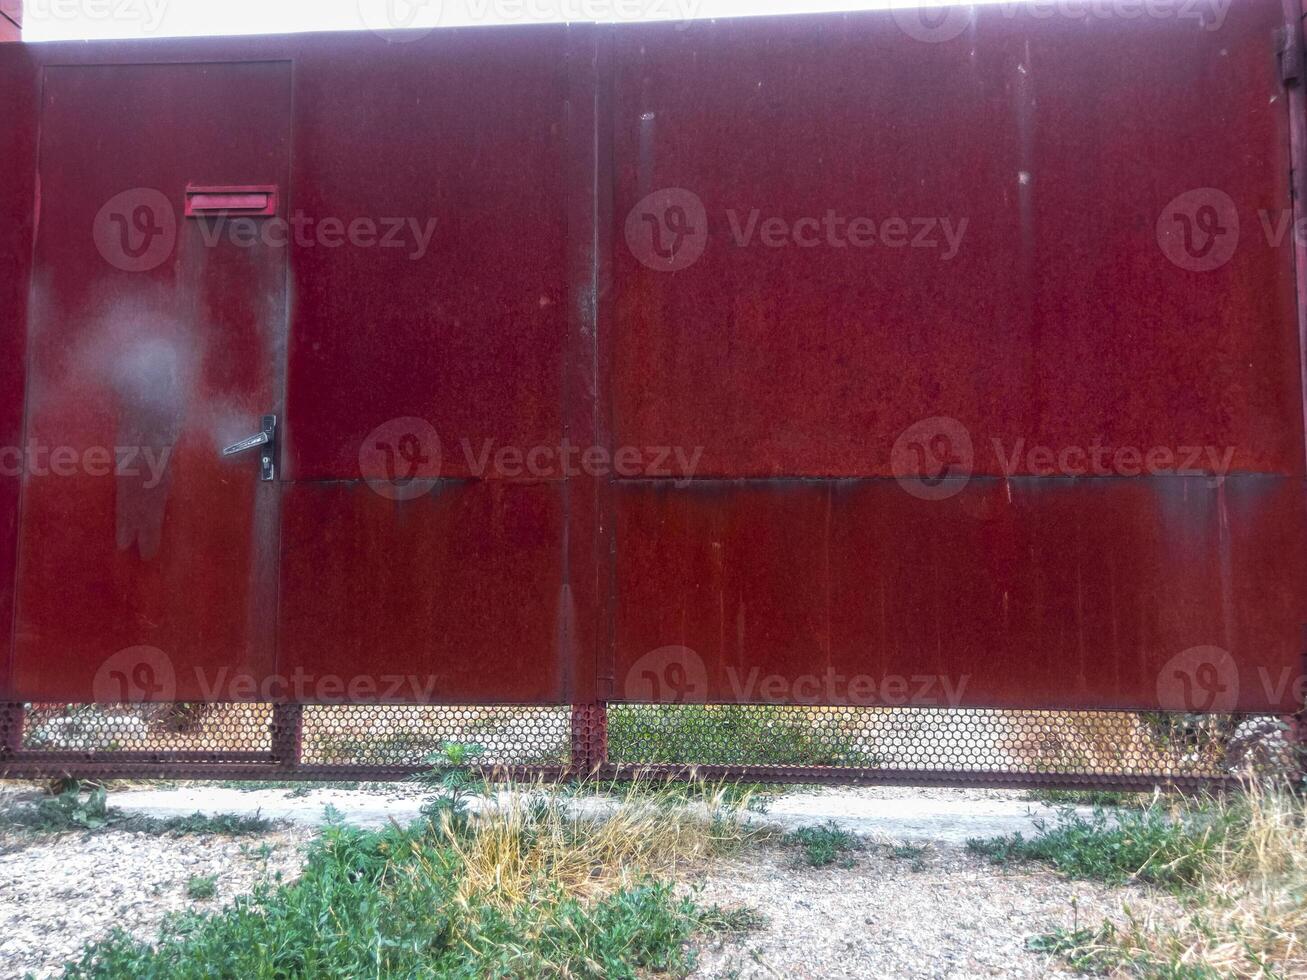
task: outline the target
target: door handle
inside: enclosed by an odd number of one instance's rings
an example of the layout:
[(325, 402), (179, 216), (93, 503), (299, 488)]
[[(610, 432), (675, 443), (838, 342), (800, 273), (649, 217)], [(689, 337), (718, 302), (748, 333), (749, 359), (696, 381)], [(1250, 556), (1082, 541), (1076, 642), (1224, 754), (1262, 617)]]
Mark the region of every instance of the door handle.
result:
[(273, 481), (275, 474), (274, 454), (277, 417), (273, 415), (264, 415), (261, 420), (261, 431), (224, 448), (221, 455), (225, 457), (235, 455), (260, 446), (264, 447), (260, 455), (260, 477), (262, 481)]

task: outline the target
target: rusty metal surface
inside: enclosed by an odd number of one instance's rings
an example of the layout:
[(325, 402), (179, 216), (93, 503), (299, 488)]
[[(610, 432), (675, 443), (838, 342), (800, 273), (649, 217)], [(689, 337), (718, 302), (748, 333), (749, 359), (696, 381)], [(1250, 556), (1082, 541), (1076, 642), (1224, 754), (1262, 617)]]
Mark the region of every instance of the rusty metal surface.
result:
[[(894, 440), (913, 424), (938, 415), (956, 420), (971, 435), (974, 475), (1033, 475), (1025, 455), (1009, 468), (992, 444), (1063, 447), (1216, 447), (1233, 452), (1229, 472), (1302, 475), (1303, 445), (1291, 235), (1269, 244), (1258, 225), (1263, 211), (1275, 222), (1290, 204), (1287, 100), (1274, 57), (1283, 15), (1277, 2), (1235, 3), (1217, 30), (1184, 18), (1042, 17), (984, 5), (950, 15), (973, 20), (951, 40), (915, 41), (889, 12), (807, 18), (752, 18), (692, 26), (644, 25), (616, 33), (616, 217), (651, 214), (672, 249), (674, 227), (655, 194), (672, 187), (687, 210), (702, 209), (674, 264), (660, 265), (638, 249), (618, 249), (613, 408), (618, 444), (703, 447), (697, 477), (892, 477)], [(1227, 261), (1204, 272), (1178, 267), (1158, 241), (1159, 218), (1178, 195), (1206, 187), (1234, 202), (1242, 232)]]
[(22, 0), (0, 0), (0, 42), (16, 42), (21, 41), (22, 35)]
[[(44, 70), (39, 173), (41, 198), (28, 326), (27, 389), (13, 687), (24, 696), (75, 700), (210, 698), (205, 679), (224, 668), (262, 676), (273, 668), (278, 488), (258, 481), (252, 459), (223, 459), (219, 449), (257, 429), (257, 419), (279, 401), (285, 333), (285, 249), (205, 241), (207, 219), (184, 219), (160, 187), (181, 192), (188, 182), (286, 184), (290, 144), (290, 65), (284, 61), (232, 65), (55, 66)], [(188, 117), (203, 120), (178, 141), (176, 123)], [(122, 125), (122, 106), (132, 106), (133, 125)]]
[[(1179, 17), (1070, 16), (1009, 7), (958, 8), (935, 21), (889, 11), (604, 28), (581, 25), (438, 31), (397, 41), (371, 34), (27, 46), (0, 51), (7, 158), (21, 164), (0, 190), (0, 244), (19, 274), (0, 283), (0, 445), (171, 447), (165, 480), (0, 475), (0, 621), (17, 643), (0, 680), (16, 703), (146, 700), (279, 702), (252, 759), (219, 737), (209, 756), (11, 757), (16, 769), (231, 766), (261, 772), (410, 771), (414, 758), (335, 762), (306, 749), (313, 702), (543, 705), (561, 713), (573, 770), (645, 765), (613, 753), (615, 703), (726, 701), (853, 708), (1163, 709), (1289, 715), (1301, 705), (1302, 628), (1307, 621), (1302, 356), (1289, 173), (1301, 99), (1279, 2), (1248, 0), (1210, 23)], [(280, 219), (309, 221), (281, 245), (198, 244), (209, 219), (183, 216), (187, 186), (276, 186)], [(147, 270), (116, 267), (90, 230), (117, 193), (145, 188), (163, 196), (180, 230), (175, 249)], [(275, 482), (260, 484), (250, 457), (219, 461), (212, 450), (249, 434), (267, 412), (279, 416)], [(1093, 780), (1073, 767), (1023, 771), (917, 766), (922, 780)], [(905, 771), (851, 762), (803, 779), (910, 780)], [(803, 770), (760, 758), (701, 763), (735, 774)], [(1112, 778), (1227, 779), (1228, 772), (1111, 772)], [(562, 760), (503, 763), (563, 772)]]
[(616, 700), (716, 701), (965, 707), (1174, 708), (1293, 712), (1299, 703), (1303, 559), (1301, 484), (1288, 479), (1230, 479), (1217, 488), (1198, 477), (1125, 480), (973, 479), (947, 500), (920, 500), (891, 480), (698, 482), (682, 490), (654, 481), (623, 484), (618, 496), (616, 583)]
[(394, 420), (415, 417), (431, 422), (435, 431), (421, 446), (434, 462), (422, 475), (504, 480), (505, 470), (478, 464), (487, 448), (556, 446), (563, 437), (563, 362), (571, 284), (566, 276), (565, 162), (568, 30), (560, 26), (499, 31), (439, 32), (410, 44), (387, 45), (370, 35), (294, 43), (297, 109), (292, 197), (304, 217), (375, 218), (379, 223), (379, 247), (305, 247), (295, 250), (284, 469), (288, 480), (333, 480), (391, 476), (383, 454), (360, 454), (360, 446), (385, 438)]
[[(572, 697), (555, 620), (564, 616), (559, 582), (565, 532), (562, 494), (557, 483), (524, 485), (495, 481), (443, 481), (411, 500), (390, 500), (359, 483), (289, 483), (283, 498), (281, 614), (277, 677), (280, 687), (263, 695), (299, 701), (355, 701), (461, 703), (509, 701), (562, 704)], [(257, 690), (218, 695), (260, 699)]]

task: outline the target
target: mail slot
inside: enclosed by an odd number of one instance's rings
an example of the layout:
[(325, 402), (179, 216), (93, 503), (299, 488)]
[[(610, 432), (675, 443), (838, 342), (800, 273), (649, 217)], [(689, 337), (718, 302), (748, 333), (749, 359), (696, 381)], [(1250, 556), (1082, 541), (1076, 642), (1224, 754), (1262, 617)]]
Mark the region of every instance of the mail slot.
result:
[(275, 186), (222, 186), (218, 187), (191, 187), (186, 190), (185, 213), (188, 217), (223, 214), (232, 214), (246, 216), (270, 216), (276, 213), (277, 195)]

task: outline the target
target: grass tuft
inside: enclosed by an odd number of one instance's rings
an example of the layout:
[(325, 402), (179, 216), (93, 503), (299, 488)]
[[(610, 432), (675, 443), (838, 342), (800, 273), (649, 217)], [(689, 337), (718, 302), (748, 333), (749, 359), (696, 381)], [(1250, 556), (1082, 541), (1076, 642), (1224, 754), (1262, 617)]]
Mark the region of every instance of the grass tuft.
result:
[(840, 859), (840, 866), (845, 868), (853, 866), (853, 860), (849, 853), (860, 846), (858, 839), (852, 834), (841, 829), (833, 820), (821, 825), (800, 828), (783, 835), (782, 844), (801, 848), (807, 864), (813, 867), (823, 867), (831, 865)]
[(1197, 880), (1207, 859), (1220, 844), (1228, 830), (1220, 812), (1213, 809), (1181, 816), (1156, 807), (1141, 811), (1123, 811), (1111, 814), (1098, 807), (1088, 818), (1069, 808), (1061, 810), (1052, 824), (1036, 819), (1036, 834), (1030, 838), (1018, 834), (983, 840), (968, 840), (967, 850), (998, 864), (1024, 860), (1040, 860), (1073, 877), (1119, 884), (1134, 880), (1163, 885), (1188, 885)]
[(192, 876), (187, 880), (186, 893), (191, 900), (203, 900), (213, 897), (216, 892), (216, 876)]

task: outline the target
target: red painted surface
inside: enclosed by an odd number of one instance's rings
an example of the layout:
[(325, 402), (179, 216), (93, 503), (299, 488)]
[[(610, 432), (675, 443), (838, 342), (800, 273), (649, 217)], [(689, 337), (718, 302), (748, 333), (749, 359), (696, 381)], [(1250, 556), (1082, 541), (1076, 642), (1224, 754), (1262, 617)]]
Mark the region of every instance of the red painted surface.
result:
[(570, 689), (554, 624), (562, 613), (561, 574), (562, 495), (557, 484), (517, 485), (498, 481), (438, 482), (433, 491), (408, 501), (389, 501), (358, 482), (288, 484), (283, 500), (281, 649), (278, 675), (303, 688), (306, 701), (344, 701), (350, 684), (351, 700), (474, 702), (488, 699), (543, 703), (566, 703)]
[[(1257, 213), (1289, 207), (1287, 112), (1272, 56), (1279, 6), (1241, 2), (1215, 32), (1175, 19), (1104, 20), (1087, 26), (1062, 17), (1020, 18), (978, 7), (975, 34), (936, 44), (908, 41), (889, 16), (746, 20), (687, 30), (660, 24), (617, 34), (617, 216), (660, 187), (687, 187), (705, 204), (709, 240), (701, 260), (676, 274), (647, 269), (626, 250), (618, 250), (613, 408), (618, 442), (705, 447), (697, 475), (714, 477), (891, 476), (890, 451), (897, 435), (918, 419), (947, 415), (966, 426), (976, 447), (975, 474), (1003, 475), (992, 441), (1052, 446), (1232, 446), (1234, 471), (1301, 475), (1303, 452), (1290, 235), (1273, 249), (1261, 238)], [(1217, 187), (1238, 203), (1245, 245), (1219, 270), (1197, 274), (1176, 268), (1157, 245), (1155, 225), (1167, 202), (1186, 190)], [(967, 220), (963, 246), (946, 261), (940, 248), (764, 245), (761, 224), (772, 217), (790, 224), (832, 211), (839, 217)], [(736, 245), (731, 213), (743, 230), (755, 208), (760, 218), (748, 247)]]
[[(946, 501), (915, 500), (891, 480), (813, 482), (788, 486), (703, 481), (683, 493), (650, 482), (625, 486), (619, 495), (617, 578), (617, 676), (629, 685), (617, 698), (643, 700), (650, 690), (638, 664), (648, 652), (667, 645), (687, 646), (703, 663), (705, 700), (877, 704), (1097, 707), (1154, 707), (1167, 661), (1189, 648), (1212, 644), (1237, 654), (1249, 668), (1240, 679), (1240, 703), (1261, 711), (1283, 693), (1280, 666), (1295, 664), (1300, 650), (1302, 551), (1288, 549), (1273, 563), (1265, 559), (1300, 534), (1301, 488), (1291, 480), (1230, 480), (1215, 490), (1202, 478), (1083, 481), (975, 481)], [(684, 653), (692, 679), (699, 662)]]
[[(256, 686), (269, 678), (371, 678), (359, 699), (409, 700), (411, 685), (385, 696), (380, 677), (413, 675), (430, 701), (568, 702), (677, 696), (646, 678), (701, 680), (695, 698), (810, 701), (808, 676), (868, 675), (883, 701), (901, 677), (942, 677), (958, 705), (1162, 708), (1175, 657), (1196, 646), (1228, 651), (1237, 708), (1287, 710), (1305, 614), (1302, 361), (1292, 234), (1268, 243), (1262, 227), (1290, 206), (1290, 104), (1276, 62), (1281, 5), (1253, 0), (1230, 7), (1218, 30), (1180, 19), (1074, 21), (982, 7), (954, 39), (914, 41), (890, 12), (607, 28), (555, 26), (436, 32), (398, 44), (370, 34), (44, 46), (0, 52), (20, 177), (0, 190), (5, 239), (25, 286), (1, 307), (10, 366), (26, 360), (26, 427), (20, 374), (0, 386), (4, 437), (85, 448), (136, 430), (177, 443), (165, 490), (143, 497), (124, 479), (27, 477), (23, 492), (11, 697), (87, 700), (108, 656), (140, 644), (164, 649), (178, 678), (248, 671)], [(153, 271), (127, 273), (105, 262), (88, 231), (105, 201), (129, 187), (156, 187), (178, 211), (178, 251)], [(210, 218), (181, 218), (186, 187), (276, 185), (280, 218), (311, 221), (285, 245), (195, 245)], [(1207, 273), (1177, 266), (1159, 245), (1158, 223), (1180, 194), (1207, 187), (1229, 196), (1242, 231), (1230, 259)], [(703, 204), (702, 256), (673, 272), (640, 261), (643, 199), (670, 186)], [(885, 220), (934, 219), (933, 248), (783, 244), (765, 227), (819, 229), (824, 215)], [(955, 494), (900, 484), (901, 464), (941, 445), (921, 422), (945, 415), (971, 439), (970, 466), (947, 440)], [(567, 445), (636, 452), (643, 470), (522, 466), (529, 450)], [(254, 456), (218, 459), (219, 446), (254, 432), (263, 413), (279, 415), (276, 481), (260, 483)], [(1080, 460), (1100, 446), (1136, 454), (1099, 478), (1051, 474), (1041, 453)], [(1227, 479), (1138, 472), (1140, 460), (1159, 451)], [(24, 263), (40, 199), (35, 270)], [(952, 256), (939, 219), (962, 231)], [(39, 123), (41, 192), (32, 183)], [(158, 351), (178, 368), (151, 375)], [(156, 530), (145, 555), (139, 521)]]
[[(28, 325), (27, 447), (20, 539), (14, 685), (25, 696), (50, 700), (109, 699), (125, 683), (102, 665), (120, 650), (146, 645), (162, 652), (144, 657), (149, 671), (130, 675), (126, 692), (197, 701), (222, 667), (264, 675), (274, 664), (278, 487), (258, 481), (254, 458), (222, 459), (220, 448), (251, 433), (279, 398), (285, 327), (285, 250), (230, 242), (205, 245), (203, 223), (180, 218), (181, 193), (188, 184), (285, 183), (290, 149), (290, 64), (268, 61), (242, 65), (50, 66), (44, 74), (39, 176), (41, 201)], [(133, 269), (133, 251), (167, 247), (174, 230), (176, 242), (155, 268)], [(206, 123), (177, 141), (176, 121), (197, 116)], [(120, 106), (134, 106), (135, 123), (123, 125)]]

